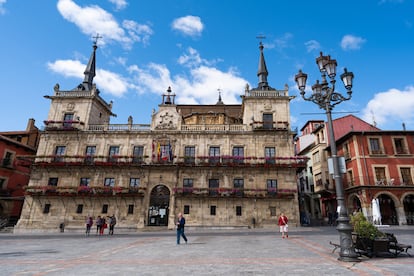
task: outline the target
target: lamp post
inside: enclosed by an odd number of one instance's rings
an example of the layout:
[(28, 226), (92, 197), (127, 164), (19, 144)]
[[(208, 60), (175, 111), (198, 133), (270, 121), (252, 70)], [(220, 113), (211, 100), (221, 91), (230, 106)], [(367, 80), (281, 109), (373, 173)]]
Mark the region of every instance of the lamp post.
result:
[[(335, 91), (335, 82), (337, 61), (329, 56), (324, 56), (321, 52), (319, 57), (315, 59), (321, 73), (322, 79), (320, 84), (318, 80), (312, 87), (313, 92), (311, 96), (305, 98), (305, 91), (307, 75), (301, 71), (295, 76), (295, 80), (298, 86), (301, 95), (304, 100), (313, 102), (326, 112), (328, 123), (328, 128), (329, 142), (331, 149), (331, 156), (333, 163), (333, 178), (335, 182), (338, 209), (337, 229), (340, 235), (340, 247), (339, 260), (344, 261), (359, 261), (358, 255), (355, 251), (352, 240), (352, 227), (349, 223), (349, 218), (344, 197), (344, 191), (341, 173), (339, 169), (339, 162), (334, 134), (331, 112), (334, 106), (344, 101), (351, 99), (352, 93), (352, 81), (354, 76), (352, 72), (348, 72), (346, 68), (344, 70), (345, 72), (340, 76), (347, 91), (347, 97)], [(329, 84), (326, 78), (329, 77)]]

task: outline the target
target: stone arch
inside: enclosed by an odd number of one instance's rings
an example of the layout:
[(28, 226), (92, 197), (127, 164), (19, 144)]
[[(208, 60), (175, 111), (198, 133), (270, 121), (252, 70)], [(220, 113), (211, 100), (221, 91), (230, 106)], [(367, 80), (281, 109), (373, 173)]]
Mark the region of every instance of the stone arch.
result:
[(396, 208), (400, 206), (400, 202), (399, 200), (396, 196), (391, 193), (387, 192), (378, 192), (374, 197), (374, 198), (378, 198), (380, 207), (381, 218), (382, 224), (387, 225), (398, 225), (398, 212)]
[(407, 192), (406, 194), (405, 192), (401, 198), (406, 221), (404, 222), (404, 221), (401, 223), (406, 223), (408, 225), (414, 225), (414, 193), (412, 192)]
[(168, 226), (169, 209), (170, 201), (170, 191), (168, 187), (164, 185), (161, 184), (154, 186), (150, 193), (149, 205), (148, 214), (148, 226)]

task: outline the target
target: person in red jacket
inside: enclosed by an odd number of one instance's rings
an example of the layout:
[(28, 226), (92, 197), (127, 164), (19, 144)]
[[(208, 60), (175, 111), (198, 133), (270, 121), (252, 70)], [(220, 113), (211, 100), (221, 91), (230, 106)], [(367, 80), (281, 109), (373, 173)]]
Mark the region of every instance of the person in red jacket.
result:
[(281, 213), (278, 220), (279, 230), (280, 228), (280, 233), (282, 234), (282, 238), (288, 238), (288, 220), (287, 216), (284, 215), (284, 213)]

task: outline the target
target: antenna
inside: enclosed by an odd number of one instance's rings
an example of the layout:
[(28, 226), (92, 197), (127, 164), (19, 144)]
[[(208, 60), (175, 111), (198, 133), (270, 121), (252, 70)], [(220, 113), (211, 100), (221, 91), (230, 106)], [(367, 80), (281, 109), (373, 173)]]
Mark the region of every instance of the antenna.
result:
[(372, 119), (373, 123), (372, 123), (375, 128), (377, 125), (376, 121), (375, 120), (375, 116), (373, 111), (371, 109), (370, 113), (371, 111)]

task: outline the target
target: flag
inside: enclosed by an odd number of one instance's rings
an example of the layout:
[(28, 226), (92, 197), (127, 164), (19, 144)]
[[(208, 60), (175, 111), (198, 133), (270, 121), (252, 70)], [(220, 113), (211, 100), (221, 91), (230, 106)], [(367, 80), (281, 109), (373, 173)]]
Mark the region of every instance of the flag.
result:
[(160, 143), (158, 143), (157, 148), (157, 157), (159, 161), (161, 157), (161, 150)]
[(173, 161), (173, 154), (172, 147), (170, 143), (170, 141), (168, 145), (169, 153), (169, 160), (170, 162)]

